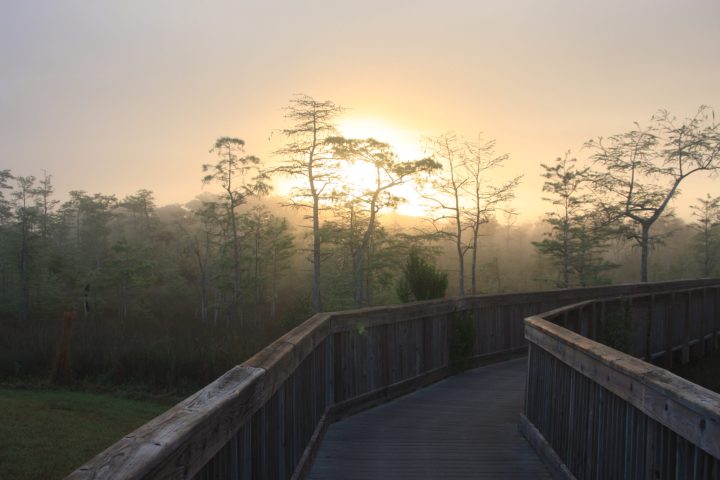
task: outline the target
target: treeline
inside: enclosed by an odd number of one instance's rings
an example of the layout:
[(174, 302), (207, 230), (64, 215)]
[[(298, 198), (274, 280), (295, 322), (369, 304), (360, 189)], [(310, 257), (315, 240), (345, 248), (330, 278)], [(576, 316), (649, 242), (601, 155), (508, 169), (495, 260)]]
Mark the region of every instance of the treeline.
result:
[[(171, 206), (156, 208), (151, 191), (143, 190), (125, 198), (74, 191), (63, 204), (53, 200), (49, 175), (39, 182), (31, 177), (14, 177), (14, 187), (3, 201), (0, 260), (0, 365), (2, 377), (47, 376), (59, 361), (78, 377), (111, 383), (135, 382), (171, 388), (207, 381), (284, 330), (281, 320), (292, 317), (285, 306), (278, 310), (279, 280), (288, 269), (295, 250), (287, 221), (259, 205), (237, 215), (238, 226), (244, 233), (236, 250), (242, 252), (243, 287), (254, 293), (236, 310), (244, 313), (241, 318), (232, 314), (234, 280), (225, 226), (215, 211), (215, 201), (193, 202), (189, 207)], [(64, 326), (71, 333), (65, 346), (62, 342)], [(6, 187), (10, 176), (5, 172)]]
[[(0, 170), (0, 378), (52, 378), (57, 381), (86, 381), (115, 385), (129, 383), (156, 389), (187, 390), (207, 383), (316, 311), (394, 303), (406, 298), (408, 260), (419, 257), (449, 274), (449, 295), (501, 292), (651, 279), (655, 280), (718, 274), (720, 199), (708, 196), (697, 201), (692, 225), (671, 216), (670, 202), (687, 176), (717, 169), (718, 126), (705, 106), (691, 119), (678, 121), (661, 111), (647, 128), (587, 143), (591, 155), (584, 164), (568, 154), (543, 167), (548, 215), (534, 224), (517, 225), (517, 213), (508, 206), (521, 177), (498, 180), (509, 155), (497, 153), (494, 140), (466, 140), (450, 133), (426, 140), (427, 159), (399, 159), (388, 144), (372, 139), (341, 138), (333, 123), (343, 108), (300, 95), (290, 101), (282, 134), (286, 142), (271, 164), (246, 153), (242, 139), (221, 136), (213, 146), (214, 161), (202, 166), (204, 183), (216, 186), (217, 194), (204, 194), (184, 205), (156, 206), (152, 191), (141, 190), (124, 198), (73, 190), (63, 202), (55, 198), (51, 175), (37, 178)], [(426, 208), (425, 218), (404, 218), (393, 213), (409, 185)], [(271, 196), (272, 177), (281, 175), (294, 178), (295, 186), (288, 199)], [(361, 164), (367, 166), (363, 180), (340, 173)]]

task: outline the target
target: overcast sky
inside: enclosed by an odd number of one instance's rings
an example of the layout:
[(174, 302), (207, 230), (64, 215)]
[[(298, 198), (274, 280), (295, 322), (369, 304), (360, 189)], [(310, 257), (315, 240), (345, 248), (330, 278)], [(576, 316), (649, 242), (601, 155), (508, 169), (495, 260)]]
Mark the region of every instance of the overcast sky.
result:
[[(541, 184), (539, 162), (550, 162), (569, 148), (582, 157), (581, 145), (588, 138), (630, 130), (633, 121), (646, 122), (657, 109), (665, 108), (680, 116), (692, 115), (702, 103), (720, 110), (720, 2), (716, 0), (550, 1), (467, 0), (358, 1), (173, 1), (9, 0), (0, 3), (0, 169), (9, 168), (16, 175), (42, 175), (43, 168), (52, 174), (59, 197), (74, 189), (124, 196), (144, 187), (154, 191), (159, 204), (188, 201), (201, 192), (201, 165), (214, 159), (207, 153), (217, 136), (236, 136), (245, 139), (248, 151), (270, 162), (278, 138), (270, 133), (283, 125), (282, 110), (293, 93), (304, 93), (349, 107), (348, 118), (388, 127), (388, 141), (413, 139), (452, 130), (473, 138), (480, 131), (498, 140), (498, 149), (511, 155), (506, 171), (526, 173), (517, 208), (531, 214), (538, 208)], [(696, 181), (684, 188), (688, 201), (708, 191), (718, 195), (717, 181)]]

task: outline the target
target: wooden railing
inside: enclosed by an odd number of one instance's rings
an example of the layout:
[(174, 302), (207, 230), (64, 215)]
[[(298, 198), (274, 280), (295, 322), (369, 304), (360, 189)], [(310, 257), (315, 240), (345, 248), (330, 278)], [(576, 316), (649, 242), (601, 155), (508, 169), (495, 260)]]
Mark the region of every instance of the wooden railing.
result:
[[(314, 453), (328, 424), (338, 418), (370, 405), (401, 395), (451, 374), (458, 355), (465, 356), (463, 364), (486, 362), (525, 352), (528, 347), (523, 335), (523, 317), (582, 300), (706, 285), (708, 280), (657, 284), (639, 284), (527, 293), (468, 297), (316, 315), (198, 392), (119, 441), (70, 475), (72, 479), (129, 478), (186, 478), (271, 479), (302, 478), (310, 467)], [(468, 335), (470, 348), (459, 348)], [(470, 326), (459, 339), (461, 325)]]
[(551, 467), (556, 478), (641, 478), (720, 479), (720, 395), (687, 381), (652, 363), (658, 363), (668, 368), (678, 363), (686, 363), (693, 357), (701, 357), (720, 347), (720, 284), (711, 284), (671, 288), (613, 299), (601, 299), (582, 302), (526, 318), (525, 335), (529, 342), (528, 371), (525, 412), (520, 425), (521, 430)]

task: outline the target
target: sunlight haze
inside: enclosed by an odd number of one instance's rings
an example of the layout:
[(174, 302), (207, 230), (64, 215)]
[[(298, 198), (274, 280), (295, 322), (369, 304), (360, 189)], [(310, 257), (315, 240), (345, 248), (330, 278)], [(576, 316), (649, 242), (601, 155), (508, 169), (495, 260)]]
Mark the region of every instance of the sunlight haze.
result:
[(148, 0), (0, 0), (0, 480), (155, 478), (329, 479), (598, 477), (717, 478), (720, 468), (720, 19), (720, 0)]
[[(542, 214), (540, 165), (570, 150), (581, 159), (583, 141), (626, 131), (664, 107), (680, 117), (693, 114), (702, 103), (720, 109), (719, 77), (720, 3), (713, 1), (572, 2), (496, 1), (300, 2), (278, 1), (214, 2), (211, 6), (194, 2), (68, 2), (33, 1), (4, 3), (0, 8), (0, 51), (3, 59), (0, 80), (0, 166), (20, 175), (51, 174), (61, 199), (72, 189), (126, 196), (143, 187), (154, 191), (158, 205), (187, 202), (201, 192), (201, 165), (213, 159), (208, 152), (219, 135), (244, 138), (248, 152), (271, 164), (279, 160), (271, 154), (282, 144), (283, 108), (294, 93), (303, 93), (347, 107), (338, 127), (347, 136), (374, 136), (393, 145), (403, 160), (423, 154), (421, 138), (452, 131), (473, 140), (479, 133), (497, 140), (497, 151), (511, 156), (500, 176), (525, 175), (513, 205), (527, 220)], [(715, 180), (693, 178), (683, 188), (680, 207), (707, 192), (717, 192)]]

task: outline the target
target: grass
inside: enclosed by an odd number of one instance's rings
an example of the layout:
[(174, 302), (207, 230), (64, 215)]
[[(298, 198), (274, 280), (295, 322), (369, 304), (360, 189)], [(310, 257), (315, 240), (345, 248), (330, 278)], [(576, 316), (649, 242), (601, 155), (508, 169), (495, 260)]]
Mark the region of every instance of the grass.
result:
[(161, 403), (120, 398), (103, 395), (57, 390), (22, 390), (0, 389), (0, 479), (58, 479), (64, 477), (98, 453), (144, 423), (167, 409), (168, 405)]

